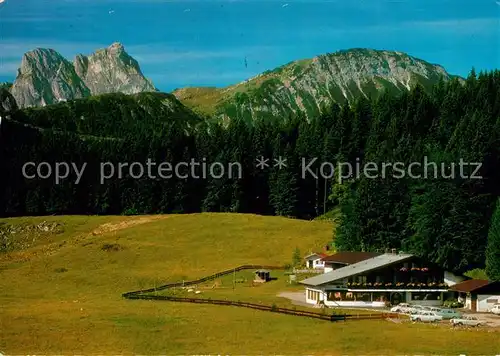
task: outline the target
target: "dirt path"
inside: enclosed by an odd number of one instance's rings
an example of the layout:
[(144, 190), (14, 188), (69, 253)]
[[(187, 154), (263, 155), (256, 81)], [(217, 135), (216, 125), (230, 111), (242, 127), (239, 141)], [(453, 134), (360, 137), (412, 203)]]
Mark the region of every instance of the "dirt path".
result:
[(151, 216), (147, 216), (139, 217), (135, 218), (135, 217), (128, 220), (117, 223), (106, 223), (101, 225), (96, 229), (92, 231), (92, 235), (96, 236), (97, 235), (101, 235), (105, 233), (121, 230), (135, 226), (155, 221), (164, 219), (168, 217), (168, 215), (155, 215)]

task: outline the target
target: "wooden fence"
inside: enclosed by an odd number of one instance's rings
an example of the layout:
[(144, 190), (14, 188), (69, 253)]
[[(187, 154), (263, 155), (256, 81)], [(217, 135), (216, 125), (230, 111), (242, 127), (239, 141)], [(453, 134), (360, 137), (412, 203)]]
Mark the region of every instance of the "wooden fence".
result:
[(237, 301), (211, 299), (197, 298), (190, 298), (167, 296), (145, 295), (129, 295), (126, 299), (154, 300), (189, 303), (220, 305), (242, 307), (271, 312), (312, 318), (330, 321), (346, 320), (344, 315), (332, 315), (292, 309), (280, 308), (273, 306)]
[(324, 269), (316, 268), (318, 269), (299, 269), (293, 270), (294, 273), (301, 274), (322, 274), (324, 273)]
[(176, 287), (181, 287), (195, 285), (199, 284), (219, 278), (223, 276), (231, 274), (242, 270), (257, 269), (281, 270), (285, 270), (286, 268), (282, 266), (274, 266), (252, 265), (242, 265), (242, 266), (216, 273), (206, 277), (201, 278), (197, 280), (179, 282), (167, 284), (154, 288), (147, 289), (130, 292), (122, 294), (123, 297), (126, 298), (131, 295), (135, 295), (140, 294), (149, 293), (157, 291), (164, 290)]
[(142, 300), (153, 300), (177, 302), (204, 304), (220, 305), (242, 307), (265, 311), (297, 316), (313, 318), (328, 321), (344, 321), (348, 319), (354, 319), (358, 320), (365, 319), (383, 319), (391, 317), (397, 317), (399, 314), (391, 313), (380, 313), (352, 315), (344, 315), (320, 313), (286, 308), (280, 308), (272, 306), (245, 302), (202, 298), (191, 298), (168, 296), (162, 296), (147, 294), (172, 288), (195, 285), (219, 278), (223, 276), (231, 274), (238, 271), (252, 269), (284, 270), (285, 267), (255, 265), (244, 265), (232, 269), (220, 272), (214, 274), (197, 280), (180, 282), (167, 284), (154, 288), (147, 289), (124, 293), (122, 297), (127, 299)]

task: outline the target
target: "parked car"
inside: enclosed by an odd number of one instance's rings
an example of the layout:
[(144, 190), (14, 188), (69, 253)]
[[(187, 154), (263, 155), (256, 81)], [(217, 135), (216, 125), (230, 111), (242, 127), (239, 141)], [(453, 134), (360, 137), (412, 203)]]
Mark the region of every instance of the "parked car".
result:
[(442, 309), (438, 312), (435, 313), (443, 317), (443, 319), (447, 320), (449, 319), (460, 318), (462, 317), (462, 313), (452, 309)]
[(443, 317), (434, 312), (429, 312), (424, 311), (410, 315), (410, 319), (411, 321), (424, 322), (438, 322), (443, 320)]
[(423, 306), (422, 309), (426, 311), (437, 312), (438, 312), (442, 309), (441, 308), (429, 306)]
[(476, 327), (481, 325), (485, 323), (472, 316), (464, 316), (460, 318), (454, 318), (450, 320), (450, 323), (455, 326), (456, 325), (463, 325), (472, 326)]
[(402, 313), (407, 313), (410, 307), (411, 306), (407, 303), (401, 303), (395, 306), (390, 309), (391, 312)]
[(495, 304), (490, 310), (491, 313), (498, 315), (500, 315), (500, 304)]

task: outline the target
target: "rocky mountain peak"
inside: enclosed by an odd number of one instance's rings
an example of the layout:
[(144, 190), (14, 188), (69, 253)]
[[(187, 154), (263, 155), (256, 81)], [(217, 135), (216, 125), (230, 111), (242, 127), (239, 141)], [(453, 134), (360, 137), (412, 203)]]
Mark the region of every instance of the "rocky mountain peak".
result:
[(38, 69), (42, 66), (48, 70), (50, 70), (59, 65), (66, 60), (57, 52), (55, 50), (42, 48), (38, 48), (23, 54), (22, 61), (19, 70), (21, 73), (28, 74)]
[(110, 51), (123, 51), (125, 50), (123, 45), (119, 42), (115, 42), (109, 46), (108, 49)]
[(28, 52), (24, 55), (16, 79), (11, 88), (11, 92), (20, 107), (42, 106), (68, 100), (106, 93), (119, 92), (130, 94), (148, 91), (156, 91), (154, 85), (143, 75), (138, 62), (129, 55), (121, 43), (116, 42), (107, 48), (98, 50), (89, 56), (78, 54), (72, 64), (54, 49), (38, 48)]

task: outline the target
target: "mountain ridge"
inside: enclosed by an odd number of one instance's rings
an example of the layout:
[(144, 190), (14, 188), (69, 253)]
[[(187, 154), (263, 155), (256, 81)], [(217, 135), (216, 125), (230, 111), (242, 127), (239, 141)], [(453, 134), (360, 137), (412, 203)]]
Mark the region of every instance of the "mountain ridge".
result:
[(224, 88), (202, 87), (180, 88), (172, 92), (177, 98), (195, 110), (224, 119), (237, 117), (249, 120), (268, 118), (272, 116), (287, 116), (301, 113), (309, 118), (322, 112), (323, 108), (335, 103), (343, 104), (359, 97), (375, 97), (386, 91), (397, 93), (410, 89), (418, 84), (428, 88), (442, 78), (446, 81), (455, 78), (461, 78), (450, 74), (440, 65), (431, 63), (399, 51), (380, 50), (361, 48), (353, 48), (290, 62), (274, 69), (266, 71), (242, 82)]
[[(429, 88), (440, 80), (463, 79), (448, 73), (443, 66), (431, 63), (403, 52), (362, 48), (351, 48), (290, 62), (274, 69), (265, 71), (244, 81), (223, 88), (211, 87), (184, 87), (170, 92), (181, 102), (199, 114), (212, 116), (215, 120), (240, 119), (247, 121), (285, 117), (299, 114), (308, 119), (323, 112), (333, 104), (346, 104), (360, 97), (375, 98), (385, 91), (395, 94), (410, 90), (417, 85)], [(150, 80), (144, 77), (138, 62), (127, 53), (121, 43), (115, 42), (109, 47), (97, 50), (88, 56), (78, 54), (72, 63), (54, 50), (39, 48), (26, 53), (10, 90), (20, 108), (50, 105), (63, 101), (116, 92), (127, 94), (154, 91), (158, 91)]]

